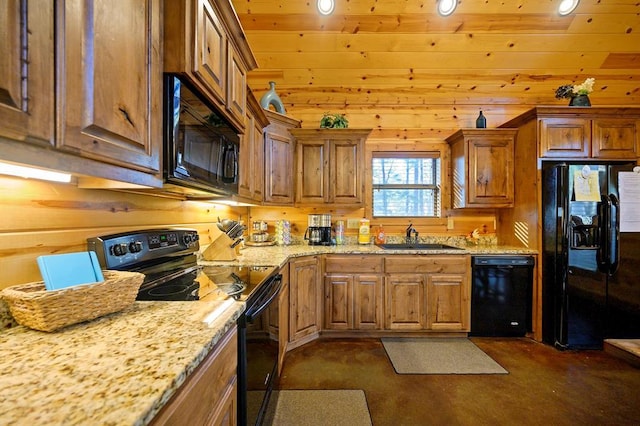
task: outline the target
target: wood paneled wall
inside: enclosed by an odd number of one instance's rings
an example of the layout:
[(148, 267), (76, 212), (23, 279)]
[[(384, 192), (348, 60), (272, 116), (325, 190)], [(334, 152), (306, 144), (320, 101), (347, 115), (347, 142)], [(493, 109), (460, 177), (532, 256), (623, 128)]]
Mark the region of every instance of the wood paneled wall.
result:
[(220, 232), (215, 224), (218, 217), (247, 220), (247, 209), (203, 202), (183, 201), (104, 190), (79, 189), (72, 185), (60, 184), (0, 176), (0, 288), (41, 279), (35, 259), (41, 255), (58, 254), (86, 250), (86, 238), (133, 230), (171, 226), (187, 227), (197, 229), (203, 245), (208, 245)]

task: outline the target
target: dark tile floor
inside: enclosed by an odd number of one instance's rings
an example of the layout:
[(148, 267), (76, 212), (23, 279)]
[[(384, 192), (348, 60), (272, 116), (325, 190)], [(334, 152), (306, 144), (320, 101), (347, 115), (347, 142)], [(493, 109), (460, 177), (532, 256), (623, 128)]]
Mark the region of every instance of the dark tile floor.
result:
[(524, 338), (471, 338), (474, 343), (510, 372), (506, 375), (396, 375), (379, 339), (327, 339), (315, 341), (291, 351), (287, 355), (280, 381), (280, 389), (364, 389), (374, 426), (400, 425), (640, 425), (640, 370), (602, 351), (561, 352), (549, 346)]

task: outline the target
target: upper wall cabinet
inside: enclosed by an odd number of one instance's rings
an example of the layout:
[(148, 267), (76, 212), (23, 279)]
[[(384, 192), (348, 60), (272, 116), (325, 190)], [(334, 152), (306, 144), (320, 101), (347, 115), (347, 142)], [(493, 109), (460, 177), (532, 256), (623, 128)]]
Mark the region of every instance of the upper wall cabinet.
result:
[(55, 3), (55, 14), (51, 2), (10, 0), (2, 4), (0, 55), (7, 60), (0, 69), (0, 159), (37, 167), (50, 168), (77, 174), (83, 182), (90, 182), (94, 177), (109, 179), (111, 187), (138, 185), (157, 187), (163, 185), (160, 170), (161, 128), (161, 107), (160, 28), (160, 0), (109, 2), (71, 0)]
[(157, 172), (159, 167), (161, 128), (157, 123), (162, 114), (161, 104), (160, 33), (160, 0), (106, 2), (77, 0), (61, 2), (57, 15), (60, 32), (57, 41), (59, 55), (57, 62), (59, 93), (57, 97), (58, 122), (57, 145), (66, 150), (75, 151), (84, 156), (107, 162), (111, 161), (144, 171)]
[(264, 129), (269, 123), (264, 111), (255, 97), (252, 92), (248, 88), (246, 123), (246, 129), (241, 138), (240, 152), (239, 157), (239, 171), (238, 196), (249, 201), (261, 203), (264, 199), (265, 178), (264, 171), (264, 154), (265, 150), (264, 135)]
[(514, 141), (517, 129), (462, 129), (446, 139), (451, 147), (452, 169), (452, 204), (453, 208), (485, 208), (514, 207)]
[(246, 98), (246, 73), (258, 66), (246, 40), (242, 27), (229, 0), (179, 0), (165, 2), (165, 31), (164, 35), (165, 47), (164, 68), (165, 72), (185, 74), (200, 91), (219, 107), (220, 111), (241, 131), (245, 130)]
[(264, 110), (270, 124), (264, 129), (264, 204), (287, 205), (292, 205), (294, 200), (294, 177), (293, 173), (294, 167), (293, 161), (295, 141), (291, 133), (292, 129), (299, 127), (300, 122), (292, 118), (269, 110)]
[(30, 2), (28, 9), (26, 3), (19, 0), (7, 0), (0, 3), (0, 54), (2, 58), (0, 69), (0, 137), (21, 140), (37, 141), (47, 145), (54, 145), (54, 41), (53, 2), (44, 0)]
[(594, 117), (557, 116), (541, 118), (539, 122), (540, 128), (540, 156), (544, 158), (589, 158), (612, 159), (638, 159), (638, 141), (640, 129), (640, 118)]
[(296, 139), (296, 186), (295, 201), (297, 205), (331, 204), (339, 205), (362, 206), (364, 198), (364, 146), (371, 129), (294, 129), (290, 131)]

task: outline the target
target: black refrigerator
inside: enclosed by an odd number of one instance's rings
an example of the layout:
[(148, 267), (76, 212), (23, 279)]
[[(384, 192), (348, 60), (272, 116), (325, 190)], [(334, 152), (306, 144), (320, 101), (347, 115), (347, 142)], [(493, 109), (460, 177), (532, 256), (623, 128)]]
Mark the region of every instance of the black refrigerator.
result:
[(618, 186), (620, 173), (633, 171), (634, 162), (542, 162), (542, 223), (543, 231), (542, 294), (543, 302), (542, 323), (543, 341), (562, 349), (601, 349), (605, 338), (640, 338), (640, 232), (620, 232), (620, 197)]

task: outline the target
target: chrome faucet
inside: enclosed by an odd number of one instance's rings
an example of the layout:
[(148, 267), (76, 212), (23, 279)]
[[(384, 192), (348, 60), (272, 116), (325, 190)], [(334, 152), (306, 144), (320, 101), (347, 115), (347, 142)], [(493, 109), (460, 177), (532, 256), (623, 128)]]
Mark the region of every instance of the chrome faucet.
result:
[(419, 235), (418, 231), (412, 226), (414, 225), (410, 223), (406, 230), (406, 243), (409, 244), (417, 244)]

